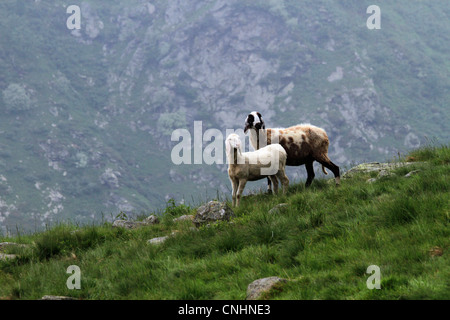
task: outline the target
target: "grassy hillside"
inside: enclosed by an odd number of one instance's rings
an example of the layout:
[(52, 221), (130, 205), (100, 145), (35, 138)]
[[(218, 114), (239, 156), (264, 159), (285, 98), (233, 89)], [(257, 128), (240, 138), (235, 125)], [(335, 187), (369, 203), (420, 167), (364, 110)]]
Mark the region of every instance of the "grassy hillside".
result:
[[(344, 181), (339, 189), (323, 180), (316, 180), (310, 189), (305, 190), (303, 185), (291, 185), (288, 195), (275, 197), (261, 194), (244, 197), (241, 207), (235, 210), (236, 218), (230, 222), (193, 230), (191, 222), (172, 222), (174, 217), (195, 212), (195, 208), (169, 204), (162, 216), (160, 224), (133, 230), (113, 229), (109, 223), (97, 226), (60, 225), (42, 233), (19, 236), (13, 239), (0, 238), (0, 242), (6, 241), (31, 244), (28, 248), (7, 249), (21, 256), (17, 260), (0, 261), (0, 298), (5, 299), (38, 299), (45, 295), (62, 295), (85, 299), (245, 299), (248, 284), (261, 277), (276, 276), (290, 280), (275, 292), (265, 297), (269, 299), (449, 299), (450, 262), (448, 253), (450, 234), (449, 223), (450, 147), (425, 147), (412, 152), (406, 158), (418, 162), (410, 166), (396, 169), (395, 175), (383, 177), (372, 183), (366, 183), (371, 174), (361, 174)], [(69, 276), (65, 271), (72, 264), (81, 268), (81, 290), (68, 290), (65, 283)], [(371, 265), (378, 265), (381, 271), (381, 290), (368, 290), (366, 268)], [(147, 245), (147, 239), (170, 234), (176, 230), (176, 234), (160, 245)], [(288, 203), (286, 210), (275, 215), (267, 212), (278, 203)], [(413, 170), (419, 170), (417, 174), (405, 179), (404, 175)]]

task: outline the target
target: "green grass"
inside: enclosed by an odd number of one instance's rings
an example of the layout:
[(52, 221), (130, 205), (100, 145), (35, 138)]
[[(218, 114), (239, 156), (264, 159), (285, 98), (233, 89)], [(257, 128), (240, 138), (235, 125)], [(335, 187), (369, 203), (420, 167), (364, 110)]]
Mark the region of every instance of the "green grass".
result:
[[(110, 224), (80, 227), (68, 224), (58, 225), (44, 232), (0, 240), (30, 244), (28, 248), (11, 248), (6, 252), (19, 254), (18, 260), (0, 262), (0, 297), (4, 299), (38, 299), (45, 295), (63, 295), (86, 299), (245, 299), (247, 285), (260, 277), (277, 276), (290, 280), (264, 296), (265, 299), (449, 299), (450, 262), (448, 253), (450, 234), (449, 190), (450, 186), (449, 146), (423, 148), (412, 152), (406, 157), (418, 163), (397, 169), (395, 176), (385, 177), (371, 184), (365, 182), (371, 175), (361, 175), (345, 180), (339, 188), (318, 178), (308, 190), (301, 185), (291, 185), (287, 195), (271, 196), (263, 194), (250, 195), (244, 198), (231, 223), (221, 223), (193, 231), (190, 221), (172, 222), (173, 217), (195, 213), (195, 208), (170, 202), (162, 215), (160, 224), (133, 230), (113, 229)], [(381, 271), (381, 290), (368, 290), (366, 269), (371, 265), (378, 265)], [(72, 264), (81, 268), (81, 290), (68, 290), (65, 284), (70, 275), (65, 271)], [(175, 230), (179, 231), (160, 246), (146, 244), (147, 239), (171, 234)], [(281, 213), (269, 215), (268, 211), (278, 203), (289, 203), (287, 209)], [(417, 174), (407, 178), (403, 176), (411, 170), (420, 170)], [(433, 254), (431, 250), (437, 246), (443, 254)]]

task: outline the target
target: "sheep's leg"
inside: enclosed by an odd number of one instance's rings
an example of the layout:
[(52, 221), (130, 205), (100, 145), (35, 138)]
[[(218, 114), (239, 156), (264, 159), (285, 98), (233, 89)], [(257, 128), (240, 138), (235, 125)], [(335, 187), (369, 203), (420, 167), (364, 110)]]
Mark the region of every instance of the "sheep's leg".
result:
[(236, 206), (239, 206), (240, 204), (240, 202), (241, 196), (245, 187), (247, 180), (243, 179), (240, 179), (239, 181), (239, 185), (237, 195), (237, 201)]
[(285, 173), (285, 172), (280, 170), (277, 175), (280, 180), (281, 184), (282, 184), (283, 194), (286, 194), (287, 190), (289, 186), (289, 180)]
[(305, 186), (306, 188), (310, 186), (315, 176), (314, 170), (313, 167), (313, 160), (305, 163), (305, 165), (307, 172), (307, 180)]
[(326, 154), (319, 159), (316, 159), (318, 162), (327, 168), (332, 171), (335, 177), (336, 186), (339, 186), (340, 184), (340, 168), (332, 162), (331, 161)]
[(231, 179), (232, 185), (232, 206), (235, 207), (236, 205), (236, 195), (238, 188), (238, 180), (236, 179)]
[(273, 185), (273, 194), (278, 194), (278, 183), (277, 176), (275, 175), (268, 177), (269, 181), (271, 181)]
[(270, 179), (269, 178), (268, 176), (267, 181), (268, 182), (267, 189), (267, 193), (270, 194), (272, 193), (272, 188), (271, 184), (272, 184)]

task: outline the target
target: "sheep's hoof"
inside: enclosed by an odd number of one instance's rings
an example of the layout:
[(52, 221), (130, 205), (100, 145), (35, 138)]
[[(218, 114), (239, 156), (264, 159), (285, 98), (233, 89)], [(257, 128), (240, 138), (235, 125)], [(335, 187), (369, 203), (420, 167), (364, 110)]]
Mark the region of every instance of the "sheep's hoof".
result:
[(270, 190), (267, 190), (266, 194), (273, 194), (273, 191), (269, 189)]

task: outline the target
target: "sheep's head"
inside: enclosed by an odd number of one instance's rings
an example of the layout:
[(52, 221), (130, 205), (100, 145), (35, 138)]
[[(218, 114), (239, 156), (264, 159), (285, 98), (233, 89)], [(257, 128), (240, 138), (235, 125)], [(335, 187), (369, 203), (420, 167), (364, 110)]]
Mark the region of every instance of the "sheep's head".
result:
[(227, 154), (231, 154), (231, 150), (235, 148), (240, 151), (241, 145), (241, 141), (238, 135), (234, 133), (231, 133), (227, 138), (225, 143), (226, 145), (226, 150)]
[(261, 115), (259, 112), (253, 111), (247, 116), (245, 124), (244, 133), (246, 133), (248, 129), (254, 129), (256, 130), (265, 129), (265, 125)]

